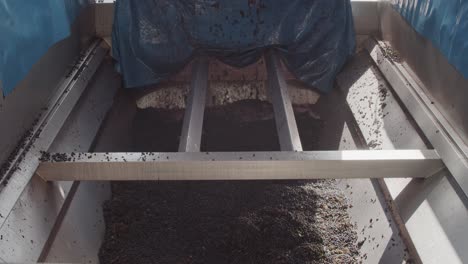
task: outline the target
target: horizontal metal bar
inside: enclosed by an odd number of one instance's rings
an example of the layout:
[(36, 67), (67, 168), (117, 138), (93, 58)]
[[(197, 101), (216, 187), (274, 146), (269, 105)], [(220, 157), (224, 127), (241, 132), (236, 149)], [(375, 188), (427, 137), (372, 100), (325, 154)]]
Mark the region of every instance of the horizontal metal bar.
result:
[(436, 152), (431, 150), (357, 150), (353, 151), (319, 151), (297, 152), (231, 152), (181, 153), (97, 153), (51, 154), (41, 163), (36, 173), (46, 180), (61, 181), (84, 180), (231, 180), (294, 179), (345, 178), (422, 177), (428, 177), (439, 171), (444, 166)]
[(189, 96), (185, 111), (181, 137), (180, 136), (179, 152), (196, 152), (200, 151), (205, 104), (207, 94), (208, 78), (208, 59), (205, 57), (201, 57), (195, 62), (192, 71), (192, 78)]
[(438, 152), (446, 166), (457, 182), (467, 197), (468, 195), (468, 147), (450, 125), (439, 110), (433, 104), (424, 91), (401, 64), (397, 62), (391, 61), (384, 55), (383, 48), (376, 40), (371, 40), (367, 43), (366, 47), (370, 55), (390, 84), (413, 118), (430, 142)]
[(268, 50), (265, 55), (265, 58), (268, 75), (268, 88), (275, 115), (276, 128), (277, 128), (280, 146), (282, 151), (302, 151), (302, 146), (292, 106), (288, 92), (288, 88), (281, 71), (280, 70), (280, 59), (274, 50)]
[(21, 194), (33, 175), (40, 162), (41, 151), (47, 151), (53, 142), (59, 131), (87, 86), (93, 75), (103, 60), (107, 51), (99, 45), (100, 41), (96, 41), (88, 50), (69, 76), (65, 78), (54, 97), (50, 101), (48, 105), (48, 110), (41, 116), (39, 121), (28, 140), (13, 161), (3, 177), (3, 185), (5, 185), (0, 191), (0, 224), (0, 228), (4, 224), (7, 217), (13, 208)]

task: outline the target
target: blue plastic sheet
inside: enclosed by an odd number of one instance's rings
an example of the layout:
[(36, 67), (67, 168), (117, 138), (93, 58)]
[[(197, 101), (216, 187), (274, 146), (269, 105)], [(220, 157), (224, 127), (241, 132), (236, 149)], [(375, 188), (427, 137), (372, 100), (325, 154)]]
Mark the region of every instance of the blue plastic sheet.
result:
[(412, 25), (415, 30), (428, 39), (440, 50), (452, 65), (468, 79), (468, 0), (394, 0), (394, 6), (408, 22)]
[(355, 40), (350, 0), (247, 0), (243, 1), (221, 0), (118, 0), (116, 4), (112, 37), (113, 41), (113, 55), (119, 63), (119, 69), (123, 75), (126, 87), (138, 87), (157, 83), (183, 68), (193, 57), (201, 54), (213, 56), (232, 66), (242, 67), (255, 62), (261, 57), (264, 48), (274, 47), (279, 50), (288, 68), (296, 77), (321, 91), (326, 92), (331, 90), (336, 75), (349, 57), (353, 54), (355, 47)]
[(52, 45), (70, 35), (70, 27), (83, 6), (87, 4), (89, 0), (30, 0), (26, 1), (12, 0), (0, 0), (0, 80), (2, 84), (4, 95), (10, 93), (19, 82), (25, 77), (32, 67), (47, 51)]

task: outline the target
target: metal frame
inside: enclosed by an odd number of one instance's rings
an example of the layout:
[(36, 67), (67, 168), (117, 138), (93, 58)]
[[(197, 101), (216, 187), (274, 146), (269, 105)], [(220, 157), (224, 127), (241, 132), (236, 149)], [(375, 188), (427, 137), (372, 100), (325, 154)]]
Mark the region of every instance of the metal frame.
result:
[(4, 223), (21, 194), (33, 175), (40, 162), (41, 151), (47, 151), (52, 144), (55, 138), (84, 91), (92, 77), (104, 58), (107, 50), (100, 46), (100, 41), (96, 41), (89, 48), (71, 73), (63, 82), (55, 96), (51, 99), (46, 112), (42, 115), (28, 140), (14, 158), (2, 179), (4, 187), (0, 191), (0, 216), (0, 228)]
[(266, 61), (270, 90), (282, 152), (230, 152), (200, 153), (200, 145), (207, 83), (208, 65), (206, 58), (202, 58), (194, 65), (191, 90), (186, 110), (179, 149), (179, 153), (107, 153), (51, 154), (39, 167), (36, 173), (46, 180), (217, 180), (297, 179), (334, 178), (349, 178), (430, 177), (445, 167), (435, 150), (367, 150), (345, 151), (321, 151), (303, 152), (292, 106), (287, 93), (287, 86), (279, 69), (281, 61), (279, 57), (272, 49), (266, 52)]

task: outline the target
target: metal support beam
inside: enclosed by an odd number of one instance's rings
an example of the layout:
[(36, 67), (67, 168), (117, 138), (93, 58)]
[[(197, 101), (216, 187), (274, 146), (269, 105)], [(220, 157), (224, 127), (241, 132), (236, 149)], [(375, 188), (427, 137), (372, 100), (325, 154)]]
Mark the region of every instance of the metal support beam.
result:
[(51, 154), (46, 161), (42, 162), (37, 171), (42, 178), (49, 181), (118, 180), (261, 180), (337, 178), (351, 178), (428, 177), (439, 171), (444, 166), (436, 152), (432, 150), (357, 150), (353, 151), (272, 152), (223, 152), (203, 153), (199, 152), (189, 153), (99, 153), (65, 154)]
[(189, 95), (186, 107), (178, 152), (199, 152), (200, 150), (204, 113), (208, 82), (208, 59), (205, 57), (201, 57), (196, 60), (193, 66), (192, 73), (192, 78)]
[(274, 50), (268, 50), (265, 55), (266, 66), (267, 68), (269, 92), (275, 115), (275, 119), (280, 145), (282, 151), (302, 151), (302, 146), (293, 110), (291, 102), (288, 93), (288, 88), (280, 69), (280, 59)]

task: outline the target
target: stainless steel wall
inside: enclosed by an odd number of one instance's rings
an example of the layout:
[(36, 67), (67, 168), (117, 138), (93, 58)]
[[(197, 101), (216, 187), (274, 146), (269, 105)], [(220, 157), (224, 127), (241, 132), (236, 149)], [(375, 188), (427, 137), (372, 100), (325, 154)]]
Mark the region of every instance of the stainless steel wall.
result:
[(433, 98), (434, 105), (443, 113), (445, 117), (467, 144), (468, 142), (468, 107), (465, 101), (468, 97), (468, 80), (463, 77), (448, 61), (436, 47), (429, 41), (416, 32), (391, 6), (391, 2), (381, 2), (379, 6), (381, 35), (383, 39), (391, 43), (392, 47), (396, 49), (404, 60), (408, 67), (413, 73), (413, 77), (418, 80)]

